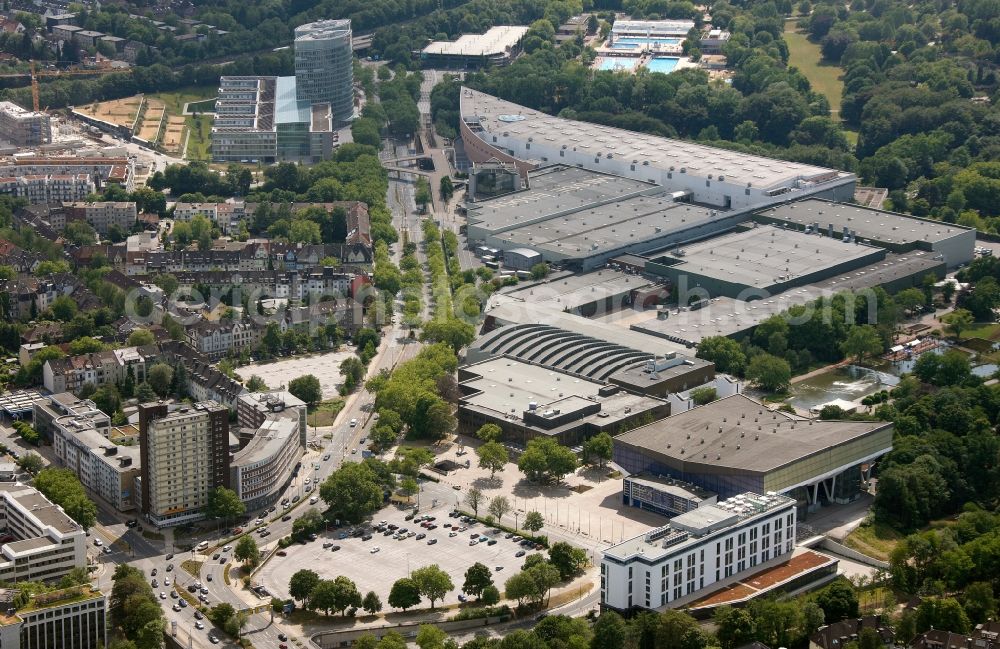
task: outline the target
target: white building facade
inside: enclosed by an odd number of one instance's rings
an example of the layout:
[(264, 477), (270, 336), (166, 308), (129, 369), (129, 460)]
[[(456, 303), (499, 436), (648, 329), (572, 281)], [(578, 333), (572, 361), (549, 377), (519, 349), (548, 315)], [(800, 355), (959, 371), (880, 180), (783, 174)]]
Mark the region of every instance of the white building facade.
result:
[(745, 493), (714, 505), (699, 508), (675, 517), (666, 525), (607, 549), (601, 561), (601, 607), (619, 610), (676, 608), (764, 568), (789, 558), (795, 546), (796, 513), (794, 499), (771, 493), (764, 495)]

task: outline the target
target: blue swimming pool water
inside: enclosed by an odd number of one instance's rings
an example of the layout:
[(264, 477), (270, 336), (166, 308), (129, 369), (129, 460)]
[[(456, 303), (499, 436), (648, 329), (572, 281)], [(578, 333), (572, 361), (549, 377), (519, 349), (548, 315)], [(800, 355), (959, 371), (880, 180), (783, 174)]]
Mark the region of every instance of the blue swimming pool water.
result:
[(683, 39), (675, 38), (666, 38), (624, 37), (616, 40), (612, 46), (613, 49), (637, 49), (641, 47), (644, 49), (651, 49), (656, 45), (677, 45), (681, 43)]
[(655, 57), (645, 65), (651, 72), (655, 72), (667, 74), (671, 73), (677, 66), (679, 62), (679, 58), (675, 57)]
[(639, 57), (605, 57), (600, 64), (599, 69), (605, 71), (633, 71), (638, 63)]

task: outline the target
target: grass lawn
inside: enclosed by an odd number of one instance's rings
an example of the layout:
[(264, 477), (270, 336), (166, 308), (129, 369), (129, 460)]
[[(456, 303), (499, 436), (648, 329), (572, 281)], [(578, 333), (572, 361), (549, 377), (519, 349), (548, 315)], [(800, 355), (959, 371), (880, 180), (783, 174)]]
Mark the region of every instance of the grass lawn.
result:
[(169, 92), (165, 92), (149, 95), (149, 97), (158, 99), (164, 102), (169, 113), (176, 115), (182, 115), (183, 108), (185, 103), (199, 101), (216, 97), (218, 89), (218, 85), (207, 85), (205, 86), (190, 86)]
[(185, 116), (185, 122), (189, 135), (185, 159), (194, 160), (210, 160), (210, 154), (211, 130), (213, 122), (212, 117), (207, 115), (202, 115), (198, 116)]
[(195, 577), (200, 577), (200, 570), (204, 562), (190, 559), (181, 562), (181, 567), (191, 575)]
[[(187, 102), (199, 102), (216, 98), (218, 88), (215, 84), (209, 86), (192, 86), (181, 88), (175, 91), (159, 93), (149, 96), (163, 101), (169, 114), (181, 116), (184, 106)], [(189, 135), (187, 154), (187, 158), (193, 160), (206, 160), (210, 158), (209, 149), (212, 120), (211, 116), (200, 116), (196, 121), (194, 116), (185, 116), (185, 122)]]
[(883, 524), (866, 524), (858, 527), (845, 538), (843, 543), (848, 547), (880, 560), (888, 561), (892, 551), (904, 537), (897, 531)]
[(963, 340), (967, 338), (980, 338), (993, 341), (1000, 340), (1000, 323), (989, 322), (983, 323), (976, 323), (967, 329), (963, 329), (961, 336)]
[(833, 118), (838, 120), (843, 88), (843, 83), (841, 79), (842, 71), (838, 66), (823, 62), (819, 45), (808, 40), (807, 34), (797, 31), (796, 20), (786, 20), (785, 25), (784, 38), (788, 45), (789, 53), (789, 65), (796, 67), (806, 76), (815, 90), (825, 95), (829, 101)]
[(308, 424), (312, 426), (331, 426), (339, 413), (343, 409), (345, 404), (344, 400), (339, 398), (325, 401), (322, 402), (309, 412), (308, 417)]

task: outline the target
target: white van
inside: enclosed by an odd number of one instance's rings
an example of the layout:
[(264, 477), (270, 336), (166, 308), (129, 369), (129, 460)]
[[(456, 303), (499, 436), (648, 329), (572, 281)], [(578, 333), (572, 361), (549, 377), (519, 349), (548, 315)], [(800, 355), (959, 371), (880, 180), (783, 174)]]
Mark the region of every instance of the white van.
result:
[(316, 496), (310, 497), (309, 504), (316, 504), (318, 501), (318, 497)]
[(197, 545), (196, 548), (198, 551), (202, 551), (208, 548), (209, 544), (209, 542), (207, 541), (203, 541)]

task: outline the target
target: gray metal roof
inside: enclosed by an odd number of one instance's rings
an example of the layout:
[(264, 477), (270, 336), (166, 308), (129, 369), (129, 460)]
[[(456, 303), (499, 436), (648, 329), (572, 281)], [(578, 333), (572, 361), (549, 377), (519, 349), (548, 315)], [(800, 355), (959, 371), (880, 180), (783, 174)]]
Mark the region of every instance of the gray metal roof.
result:
[[(615, 437), (616, 443), (626, 444), (674, 463), (683, 463), (688, 471), (723, 469), (747, 473), (765, 474), (786, 465), (847, 442), (864, 437), (893, 424), (885, 422), (824, 421), (796, 419), (783, 412), (773, 411), (740, 393), (633, 430)], [(701, 466), (705, 469), (694, 468), (689, 465)]]

